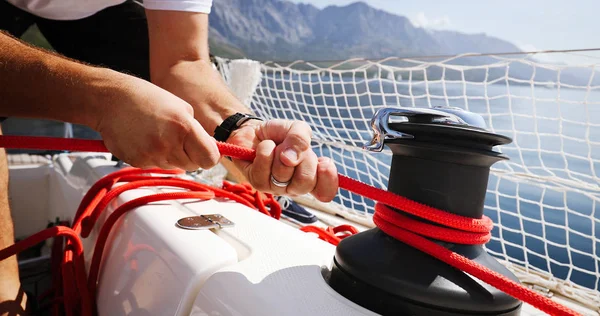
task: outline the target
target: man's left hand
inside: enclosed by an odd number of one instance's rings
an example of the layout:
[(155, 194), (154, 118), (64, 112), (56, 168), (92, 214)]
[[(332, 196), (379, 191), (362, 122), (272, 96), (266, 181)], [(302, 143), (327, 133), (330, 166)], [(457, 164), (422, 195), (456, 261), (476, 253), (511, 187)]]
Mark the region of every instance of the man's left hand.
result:
[(252, 162), (235, 160), (236, 164), (253, 186), (260, 191), (281, 195), (297, 196), (309, 193), (319, 200), (325, 202), (329, 202), (335, 197), (338, 187), (338, 177), (336, 167), (332, 160), (326, 157), (317, 157), (310, 145), (312, 133), (310, 127), (302, 121), (272, 120), (265, 122), (250, 120), (233, 132), (227, 142), (256, 150), (256, 159)]

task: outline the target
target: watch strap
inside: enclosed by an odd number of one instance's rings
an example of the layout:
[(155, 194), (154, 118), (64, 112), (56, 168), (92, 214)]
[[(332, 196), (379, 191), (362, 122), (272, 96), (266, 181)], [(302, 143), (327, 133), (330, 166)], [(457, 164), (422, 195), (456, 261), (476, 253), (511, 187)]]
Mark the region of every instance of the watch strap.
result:
[(218, 141), (224, 142), (228, 139), (232, 132), (241, 126), (245, 122), (252, 119), (261, 120), (262, 122), (262, 119), (253, 115), (240, 113), (239, 112), (226, 118), (220, 125), (215, 128), (214, 134), (214, 138)]

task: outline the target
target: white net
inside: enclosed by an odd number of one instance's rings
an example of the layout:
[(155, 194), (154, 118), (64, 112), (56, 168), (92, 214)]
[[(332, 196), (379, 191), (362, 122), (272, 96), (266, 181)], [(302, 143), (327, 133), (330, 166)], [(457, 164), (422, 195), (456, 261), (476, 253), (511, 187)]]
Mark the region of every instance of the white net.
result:
[[(267, 119), (280, 118), (306, 121), (312, 127), (314, 134), (313, 148), (318, 155), (332, 157), (340, 173), (381, 188), (387, 187), (391, 152), (387, 149), (380, 153), (365, 152), (361, 147), (371, 138), (370, 119), (379, 108), (394, 106), (413, 107), (454, 106), (479, 114), (485, 119), (491, 131), (511, 137), (514, 143), (496, 149), (510, 156), (510, 161), (496, 163), (492, 168), (484, 211), (494, 222), (493, 238), (486, 246), (490, 253), (510, 263), (524, 267), (523, 278), (533, 275), (542, 275), (546, 278), (543, 284), (550, 289), (574, 297), (597, 309), (600, 303), (600, 240), (597, 233), (600, 229), (600, 75), (596, 71), (596, 64), (578, 66), (554, 65), (535, 61), (538, 56), (474, 56), (462, 55), (447, 59), (427, 60), (393, 58), (376, 61), (356, 59), (333, 64), (325, 62), (263, 63), (217, 59), (217, 64), (227, 82), (248, 82), (249, 86), (240, 98), (245, 100), (257, 115)], [(368, 221), (373, 211), (373, 202), (341, 190), (331, 207), (345, 216)]]

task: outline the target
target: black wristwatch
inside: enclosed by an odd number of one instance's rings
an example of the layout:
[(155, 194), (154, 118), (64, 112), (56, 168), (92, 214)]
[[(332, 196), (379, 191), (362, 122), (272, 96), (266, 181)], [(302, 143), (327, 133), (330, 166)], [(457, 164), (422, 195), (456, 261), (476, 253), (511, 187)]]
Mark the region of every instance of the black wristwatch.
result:
[(225, 142), (229, 137), (232, 132), (238, 128), (245, 122), (252, 119), (261, 120), (262, 122), (262, 119), (253, 115), (240, 113), (235, 113), (237, 114), (232, 115), (227, 118), (218, 126), (216, 128), (214, 132), (214, 138), (218, 141)]

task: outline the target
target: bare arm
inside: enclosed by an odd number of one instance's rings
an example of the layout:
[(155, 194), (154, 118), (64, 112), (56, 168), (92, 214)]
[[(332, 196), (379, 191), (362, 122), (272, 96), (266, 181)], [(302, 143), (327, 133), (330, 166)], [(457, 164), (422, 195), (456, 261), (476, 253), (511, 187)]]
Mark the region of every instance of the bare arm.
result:
[[(151, 78), (154, 83), (170, 91), (194, 106), (195, 117), (210, 135), (213, 135), (215, 128), (227, 117), (237, 112), (248, 113), (250, 112), (229, 90), (219, 74), (212, 67), (209, 60), (208, 43), (208, 15), (203, 13), (146, 9), (148, 22), (150, 42), (150, 62)], [(334, 198), (338, 184), (336, 167), (329, 159), (323, 158), (319, 159), (310, 147), (312, 133), (310, 128), (305, 122), (276, 120), (262, 123), (251, 119), (239, 129), (233, 132), (228, 141), (235, 144), (256, 149), (257, 157), (253, 163), (235, 161), (236, 165), (253, 186), (262, 191), (277, 194), (297, 195), (310, 193), (320, 200), (329, 201)], [(280, 182), (290, 182), (286, 187), (277, 186), (272, 180), (273, 178)]]
[(215, 128), (227, 117), (237, 112), (250, 113), (248, 109), (231, 93), (219, 74), (213, 68), (209, 59), (208, 34), (208, 15), (203, 13), (155, 10), (146, 10), (148, 22), (150, 42), (150, 69), (152, 82), (174, 93), (192, 105), (195, 111), (195, 117), (211, 136)]
[[(193, 107), (174, 95), (143, 80), (107, 69), (82, 64), (30, 46), (0, 31), (0, 117), (23, 117), (51, 119), (83, 124), (95, 129), (100, 132), (108, 149), (122, 159), (138, 167), (180, 168), (194, 171), (199, 167), (211, 167), (217, 163), (220, 156), (216, 144), (193, 117)], [(16, 257), (12, 257), (0, 263), (0, 314), (20, 314), (25, 305), (26, 299), (19, 285)], [(0, 149), (0, 249), (11, 245), (14, 239), (7, 194), (8, 176), (5, 152)]]
[(118, 85), (124, 80), (118, 74), (107, 69), (92, 67), (67, 59), (63, 57), (31, 46), (0, 32), (0, 89), (0, 116), (10, 116), (53, 119), (81, 124), (96, 128), (98, 123), (97, 119), (101, 117), (102, 108), (98, 107), (96, 103), (103, 98), (103, 93), (111, 88), (107, 85)]
[(181, 168), (188, 170), (212, 167), (218, 162), (220, 156), (216, 144), (193, 117), (193, 108), (187, 103), (168, 92), (146, 81), (104, 68), (88, 66), (29, 46), (4, 34), (0, 34), (0, 116), (12, 116), (50, 119), (84, 124), (100, 132), (108, 149), (118, 157), (137, 167)]

